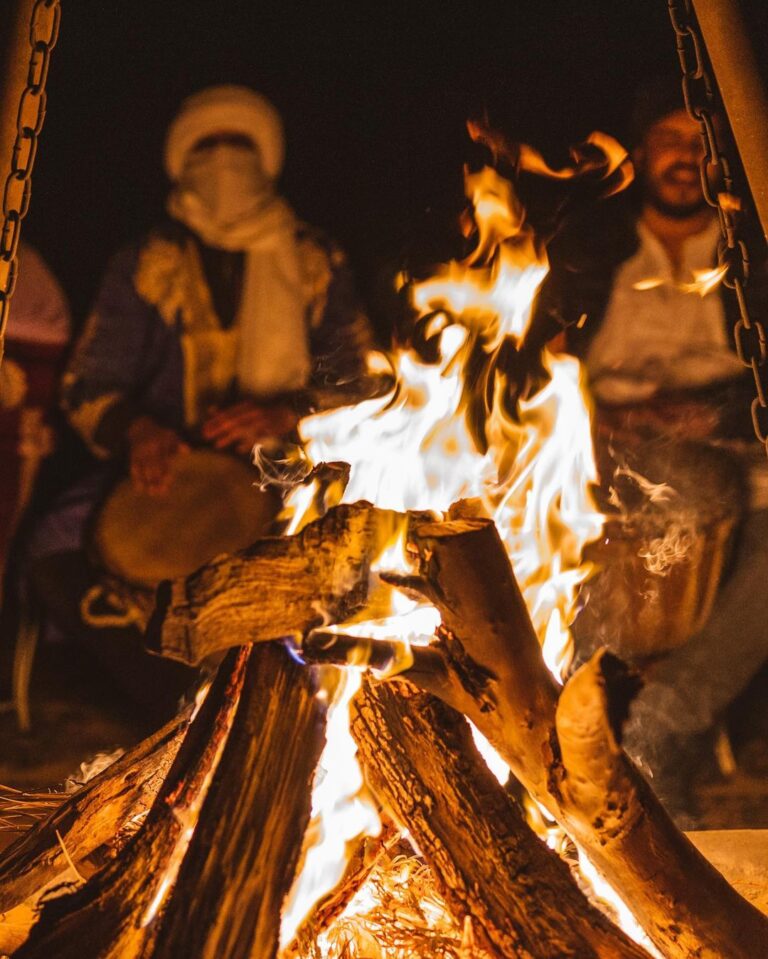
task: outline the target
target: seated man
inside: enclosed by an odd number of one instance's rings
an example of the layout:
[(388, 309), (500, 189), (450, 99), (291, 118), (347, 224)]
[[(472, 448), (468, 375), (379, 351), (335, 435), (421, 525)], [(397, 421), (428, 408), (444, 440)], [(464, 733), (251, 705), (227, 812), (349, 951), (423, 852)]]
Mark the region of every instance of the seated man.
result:
[(648, 86), (639, 97), (634, 117), (635, 139), (633, 156), (639, 187), (639, 205), (632, 207), (624, 197), (607, 201), (604, 210), (578, 229), (567, 231), (551, 245), (552, 271), (542, 292), (537, 320), (540, 332), (554, 319), (564, 323), (567, 348), (583, 358), (597, 405), (599, 434), (617, 444), (634, 436), (694, 439), (737, 447), (752, 481), (752, 492), (730, 574), (722, 585), (707, 623), (686, 645), (663, 657), (644, 673), (645, 685), (633, 706), (625, 740), (626, 749), (652, 775), (656, 790), (675, 812), (690, 809), (688, 792), (701, 738), (760, 668), (768, 654), (768, 593), (768, 470), (763, 449), (752, 439), (749, 406), (753, 391), (751, 376), (736, 357), (732, 330), (739, 314), (733, 293), (721, 286), (708, 291), (695, 280), (717, 265), (718, 215), (705, 203), (699, 179), (703, 147), (698, 127), (682, 108), (679, 82), (665, 80)]
[[(113, 258), (64, 380), (63, 401), (70, 420), (105, 466), (64, 498), (35, 535), (33, 577), (40, 597), (68, 632), (86, 633), (97, 654), (107, 660), (118, 641), (122, 652), (108, 664), (136, 698), (172, 700), (185, 676), (170, 676), (173, 666), (143, 654), (136, 628), (94, 635), (77, 623), (72, 599), (82, 596), (93, 576), (83, 563), (84, 527), (99, 500), (120, 471), (128, 470), (136, 487), (157, 498), (166, 495), (178, 463), (191, 442), (247, 457), (255, 444), (289, 434), (297, 422), (297, 398), (307, 386), (337, 384), (357, 376), (368, 344), (368, 325), (357, 307), (344, 255), (319, 233), (298, 220), (275, 188), (284, 157), (280, 117), (263, 97), (243, 87), (225, 86), (205, 90), (186, 100), (166, 135), (165, 164), (172, 186), (167, 207), (171, 219)], [(130, 654), (124, 635), (132, 633)], [(163, 673), (153, 687), (149, 677)]]

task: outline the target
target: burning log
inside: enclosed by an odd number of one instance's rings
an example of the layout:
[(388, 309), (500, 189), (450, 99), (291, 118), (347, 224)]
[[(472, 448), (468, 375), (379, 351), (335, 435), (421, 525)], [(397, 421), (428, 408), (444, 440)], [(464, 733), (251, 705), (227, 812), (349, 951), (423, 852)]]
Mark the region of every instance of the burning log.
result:
[(181, 868), (170, 900), (163, 914), (152, 954), (153, 959), (211, 957), (218, 959), (272, 959), (278, 949), (282, 902), (292, 883), (310, 813), (312, 779), (324, 742), (324, 707), (317, 701), (312, 671), (301, 668), (280, 645), (268, 644), (252, 651), (241, 700), (227, 744), (203, 806), (199, 822)]
[(620, 706), (612, 695), (610, 660), (600, 655), (573, 677), (561, 696), (541, 656), (539, 644), (496, 528), (490, 521), (466, 520), (420, 527), (415, 537), (421, 555), (421, 576), (408, 578), (408, 586), (417, 587), (440, 609), (448, 673), (436, 675), (432, 690), (471, 718), (509, 764), (513, 773), (562, 825), (628, 905), (644, 930), (668, 959), (752, 959), (758, 944), (768, 941), (768, 919), (739, 895), (676, 827), (619, 746)]
[(395, 530), (400, 514), (375, 508), (366, 502), (335, 508), (294, 536), (261, 539), (247, 550), (222, 556), (188, 577), (160, 584), (155, 612), (147, 629), (147, 646), (154, 652), (195, 665), (207, 656), (246, 642), (257, 642), (302, 634), (326, 621), (341, 621), (363, 605), (367, 598), (371, 561)]
[(191, 712), (187, 710), (156, 733), (131, 749), (62, 803), (55, 811), (22, 836), (5, 851), (0, 859), (0, 913), (5, 913), (24, 902), (34, 906), (49, 884), (63, 874), (73, 864), (81, 875), (90, 875), (95, 868), (86, 861), (100, 847), (113, 840), (128, 820), (146, 813), (151, 806), (188, 729)]
[(564, 861), (539, 840), (525, 822), (521, 811), (494, 777), (475, 748), (468, 725), (458, 712), (404, 680), (385, 684), (367, 683), (354, 702), (352, 728), (370, 787), (410, 833), (437, 881), (438, 889), (457, 921), (470, 917), (478, 939), (493, 955), (537, 959), (549, 959), (553, 956), (604, 959), (640, 959), (648, 954), (605, 918), (582, 894)]
[(151, 938), (153, 921), (163, 903), (188, 844), (188, 831), (207, 789), (230, 728), (243, 684), (248, 651), (232, 651), (224, 662), (198, 714), (195, 718), (142, 829), (115, 860), (80, 889), (46, 902), (27, 942), (14, 955), (20, 959), (83, 959), (139, 959)]

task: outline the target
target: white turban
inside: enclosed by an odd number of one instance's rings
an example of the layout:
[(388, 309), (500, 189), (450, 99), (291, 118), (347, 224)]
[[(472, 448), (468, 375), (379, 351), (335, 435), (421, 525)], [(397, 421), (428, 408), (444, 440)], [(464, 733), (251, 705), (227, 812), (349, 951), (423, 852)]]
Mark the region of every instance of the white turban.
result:
[(272, 180), (277, 178), (282, 168), (284, 155), (284, 141), (282, 124), (279, 114), (267, 99), (246, 87), (233, 85), (223, 85), (205, 89), (187, 98), (170, 127), (166, 138), (164, 158), (166, 171), (172, 181), (177, 181), (182, 171), (187, 154), (200, 140), (220, 132), (243, 134), (251, 138), (258, 147), (264, 172)]
[[(206, 89), (185, 100), (168, 133), (165, 151), (165, 167), (174, 184), (168, 203), (168, 213), (193, 231), (206, 244), (219, 249), (242, 251), (246, 254), (242, 296), (237, 319), (238, 338), (237, 373), (240, 389), (249, 395), (264, 396), (301, 388), (308, 378), (311, 363), (294, 214), (284, 200), (274, 194), (274, 184), (283, 163), (283, 131), (278, 113), (266, 99), (245, 87), (221, 86)], [(234, 133), (248, 135), (258, 147), (261, 168), (267, 179), (257, 183), (259, 193), (233, 193), (244, 201), (244, 207), (236, 218), (220, 217), (188, 183), (187, 156), (198, 141), (217, 133)]]

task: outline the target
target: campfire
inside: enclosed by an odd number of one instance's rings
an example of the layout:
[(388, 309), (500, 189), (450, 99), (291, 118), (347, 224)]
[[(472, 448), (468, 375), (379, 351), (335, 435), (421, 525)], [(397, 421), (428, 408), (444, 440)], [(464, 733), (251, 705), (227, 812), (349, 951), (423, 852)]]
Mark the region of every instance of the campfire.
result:
[[(371, 370), (391, 382), (390, 390), (352, 406), (316, 413), (300, 422), (302, 445), (278, 463), (258, 456), (264, 481), (288, 486), (281, 533), (161, 587), (147, 637), (154, 652), (190, 663), (219, 661), (214, 680), (176, 721), (122, 756), (20, 839), (5, 855), (0, 883), (5, 951), (20, 957), (243, 957), (531, 957), (753, 958), (755, 944), (768, 941), (768, 923), (680, 833), (621, 748), (621, 727), (637, 684), (632, 672), (602, 648), (570, 675), (571, 633), (580, 587), (594, 570), (584, 552), (603, 532), (587, 400), (577, 360), (545, 351), (523, 378), (513, 375), (547, 261), (510, 179), (491, 166), (465, 175), (472, 253), (407, 286), (418, 319), (412, 343), (370, 358)], [(539, 155), (472, 128), (501, 161), (528, 175), (585, 179), (601, 194), (627, 182), (627, 154), (607, 138), (595, 134), (564, 170), (550, 170)]]

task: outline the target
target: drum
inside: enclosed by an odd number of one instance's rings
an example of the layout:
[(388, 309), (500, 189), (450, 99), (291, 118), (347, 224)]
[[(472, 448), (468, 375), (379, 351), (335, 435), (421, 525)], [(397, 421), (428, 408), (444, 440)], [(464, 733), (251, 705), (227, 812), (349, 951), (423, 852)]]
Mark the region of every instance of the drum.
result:
[(185, 576), (212, 560), (217, 555), (245, 548), (266, 534), (280, 507), (279, 497), (272, 491), (263, 492), (255, 486), (256, 474), (252, 466), (229, 455), (206, 449), (197, 449), (179, 458), (172, 485), (166, 496), (151, 496), (136, 489), (129, 477), (121, 480), (109, 495), (96, 517), (90, 541), (90, 556), (101, 572), (101, 583), (84, 597), (81, 609), (85, 622), (95, 626), (122, 625), (133, 622), (143, 626), (152, 610), (155, 589), (161, 580)]
[(644, 661), (685, 644), (705, 622), (711, 610), (745, 501), (743, 479), (738, 462), (724, 450), (693, 442), (654, 442), (621, 450), (598, 447), (602, 485), (602, 506), (607, 516), (603, 537), (588, 546), (584, 557), (596, 564), (597, 572), (582, 588), (581, 601), (585, 606), (573, 626), (582, 660), (604, 644), (627, 661)]

